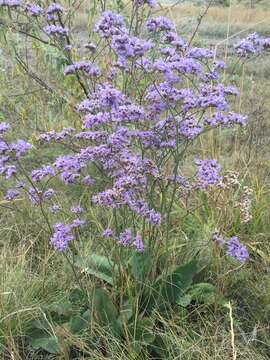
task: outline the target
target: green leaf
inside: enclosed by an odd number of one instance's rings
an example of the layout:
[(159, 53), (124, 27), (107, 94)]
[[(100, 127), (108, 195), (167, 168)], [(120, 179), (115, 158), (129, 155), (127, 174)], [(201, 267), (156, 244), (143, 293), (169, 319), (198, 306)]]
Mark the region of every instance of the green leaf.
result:
[(200, 270), (195, 260), (193, 260), (188, 263), (184, 265), (175, 268), (168, 274), (159, 276), (155, 282), (149, 294), (145, 296), (143, 305), (148, 313), (152, 311), (155, 306), (160, 310), (164, 310), (165, 306), (176, 304), (179, 299), (184, 295), (192, 283), (194, 277)]
[(48, 308), (51, 312), (54, 312), (58, 314), (59, 315), (67, 316), (71, 314), (73, 310), (72, 304), (69, 300), (65, 299), (63, 300), (61, 302), (61, 300), (55, 303), (51, 304)]
[(134, 253), (130, 259), (129, 264), (130, 262), (131, 268), (131, 273), (135, 279), (139, 282), (144, 282), (152, 267), (153, 263), (153, 258), (148, 251), (145, 251), (141, 253)]
[(113, 279), (112, 277), (113, 271), (115, 267), (113, 263), (108, 260), (105, 256), (101, 256), (96, 254), (92, 254), (92, 255), (83, 259), (84, 258), (78, 257), (80, 256), (75, 257), (75, 265), (82, 269), (82, 271), (83, 271), (98, 278), (99, 279), (104, 281), (111, 285), (113, 285)]
[(132, 323), (128, 325), (128, 329), (130, 337), (133, 341), (138, 342), (142, 344), (151, 344), (155, 339), (155, 335), (153, 331), (153, 320), (149, 318), (145, 318), (141, 319), (138, 319)]
[(75, 288), (71, 290), (69, 295), (69, 299), (72, 304), (78, 304), (83, 305), (87, 303), (87, 294), (80, 288)]
[(185, 295), (181, 297), (177, 300), (177, 304), (182, 306), (183, 307), (188, 307), (186, 306), (190, 305), (191, 301), (192, 301), (192, 297), (188, 294)]
[(86, 312), (81, 315), (78, 314), (72, 317), (70, 320), (69, 324), (70, 330), (73, 334), (77, 334), (81, 333), (89, 327), (90, 319), (91, 318), (89, 309)]
[(118, 317), (118, 313), (116, 308), (109, 296), (107, 295), (105, 291), (100, 288), (95, 288), (93, 294), (93, 309), (95, 318), (97, 322), (104, 326), (109, 326), (115, 335), (120, 335), (121, 333), (121, 326), (119, 322), (117, 321)]
[(208, 283), (200, 283), (192, 285), (192, 286), (188, 293), (192, 300), (193, 300), (198, 303), (209, 304), (213, 304), (215, 300), (215, 288), (212, 284)]
[(59, 348), (58, 343), (56, 338), (49, 336), (48, 337), (32, 338), (28, 339), (29, 344), (35, 349), (42, 349), (50, 353), (55, 354), (59, 353)]
[(59, 352), (59, 348), (57, 338), (56, 338), (50, 334), (49, 330), (49, 326), (47, 322), (46, 323), (42, 321), (38, 320), (34, 320), (31, 324), (32, 325), (28, 333), (26, 338), (29, 345), (30, 345), (35, 349), (42, 349), (48, 352), (53, 353), (57, 353)]
[(176, 303), (179, 298), (184, 295), (189, 286), (192, 284), (193, 278), (199, 270), (197, 263), (194, 259), (192, 261), (184, 265), (178, 267), (173, 270), (170, 274), (165, 277), (165, 279), (161, 278), (157, 283), (157, 284), (160, 289), (161, 297), (165, 299), (165, 301), (171, 304)]

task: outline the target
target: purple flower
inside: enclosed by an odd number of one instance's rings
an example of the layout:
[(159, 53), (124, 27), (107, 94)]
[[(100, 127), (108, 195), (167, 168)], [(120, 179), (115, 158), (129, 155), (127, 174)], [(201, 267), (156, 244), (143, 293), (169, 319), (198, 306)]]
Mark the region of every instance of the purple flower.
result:
[(95, 126), (99, 126), (105, 124), (109, 122), (111, 117), (109, 116), (111, 115), (106, 112), (100, 112), (96, 114), (87, 114), (84, 120), (84, 127), (87, 129), (91, 128)]
[(212, 234), (212, 238), (214, 242), (221, 247), (223, 247), (225, 245), (225, 241), (222, 235), (217, 231), (216, 231)]
[(64, 71), (64, 75), (67, 76), (75, 73), (78, 71), (83, 71), (86, 75), (96, 77), (101, 75), (101, 73), (98, 67), (89, 62), (85, 61), (80, 61), (66, 67)]
[(173, 61), (171, 63), (171, 68), (181, 73), (186, 74), (191, 74), (198, 75), (201, 73), (202, 69), (202, 68), (201, 64), (197, 61), (191, 58), (180, 58)]
[(189, 57), (197, 59), (211, 59), (214, 57), (214, 53), (213, 51), (206, 48), (202, 48), (195, 47), (188, 49), (187, 56)]
[(177, 49), (184, 50), (187, 48), (187, 43), (180, 37), (175, 33), (171, 31), (170, 32), (166, 32), (163, 37), (163, 39), (162, 39), (164, 43), (167, 43), (173, 46)]
[(54, 214), (59, 212), (61, 208), (60, 207), (59, 205), (53, 204), (53, 205), (48, 207), (48, 210), (52, 213)]
[(16, 189), (8, 189), (6, 193), (4, 199), (10, 201), (14, 200), (16, 198), (20, 195), (20, 191)]
[(52, 189), (51, 188), (43, 192), (39, 190), (32, 187), (30, 187), (27, 192), (29, 199), (33, 205), (37, 205), (43, 200), (49, 200), (55, 195), (55, 191)]
[(137, 252), (143, 252), (144, 250), (144, 244), (143, 244), (141, 236), (138, 234), (137, 234), (132, 244)]
[(216, 160), (198, 160), (195, 162), (197, 166), (197, 171), (196, 175), (200, 185), (204, 188), (208, 187), (210, 185), (215, 185), (222, 179), (219, 175), (220, 169), (221, 171), (221, 166), (218, 164)]
[(15, 187), (18, 189), (20, 189), (24, 188), (25, 184), (23, 181), (19, 181), (17, 182)]
[(70, 208), (70, 211), (75, 214), (80, 214), (84, 212), (84, 209), (82, 207), (78, 206), (74, 206)]
[(120, 244), (125, 247), (129, 246), (130, 245), (132, 240), (132, 236), (131, 229), (127, 228), (129, 229), (125, 229), (125, 231), (120, 234), (118, 240), (119, 244)]
[(191, 140), (196, 137), (201, 133), (203, 129), (202, 128), (197, 122), (194, 118), (190, 117), (180, 122), (179, 130), (179, 134), (183, 137), (189, 140)]
[(112, 229), (108, 228), (104, 230), (102, 236), (106, 238), (112, 238), (116, 235), (114, 235), (114, 231)]
[(246, 39), (243, 39), (234, 45), (237, 54), (241, 57), (249, 57), (253, 55), (257, 55), (261, 53), (263, 49), (264, 45), (264, 39), (259, 37), (258, 34), (254, 33), (249, 35)]
[(16, 175), (17, 171), (16, 166), (14, 165), (8, 165), (4, 166), (0, 166), (0, 174), (5, 176), (5, 178), (9, 180), (10, 179), (15, 175)]
[(1, 136), (7, 132), (10, 128), (10, 125), (7, 123), (4, 122), (0, 123), (0, 136)]
[(73, 228), (77, 228), (81, 227), (85, 225), (85, 221), (77, 218), (78, 219), (76, 219), (70, 224), (70, 228), (73, 229)]
[(74, 236), (70, 233), (72, 229), (70, 225), (66, 225), (62, 223), (59, 223), (54, 225), (54, 231), (53, 235), (50, 240), (50, 244), (53, 246), (56, 251), (63, 252), (67, 249), (70, 241), (74, 240)]
[(4, 154), (8, 152), (9, 150), (10, 152), (10, 148), (6, 141), (4, 141), (0, 139), (0, 154)]
[(50, 176), (55, 176), (55, 171), (53, 167), (46, 165), (48, 166), (43, 166), (42, 168), (35, 170), (32, 171), (31, 176), (32, 180), (35, 182), (39, 182), (45, 178), (45, 177)]
[(69, 32), (68, 28), (64, 28), (60, 26), (52, 24), (53, 25), (48, 25), (43, 28), (44, 32), (48, 35), (57, 35), (64, 36), (68, 35), (68, 31)]
[(50, 15), (57, 13), (61, 13), (65, 10), (64, 9), (60, 4), (56, 3), (52, 3), (52, 5), (51, 3), (47, 9), (47, 14)]
[(103, 13), (101, 18), (97, 23), (95, 27), (95, 31), (99, 33), (100, 37), (107, 38), (112, 37), (110, 36), (122, 34), (127, 32), (124, 21), (121, 15), (114, 13), (110, 11), (107, 11)]
[(11, 8), (15, 7), (13, 8), (20, 6), (21, 4), (21, 0), (0, 0), (0, 6), (6, 6)]
[(156, 6), (156, 0), (132, 0), (136, 6), (141, 7), (139, 6), (147, 5), (152, 8)]
[(64, 47), (64, 50), (69, 51), (73, 50), (72, 49), (72, 45), (68, 44), (67, 43)]
[(146, 25), (147, 29), (150, 33), (153, 32), (165, 31), (168, 32), (174, 29), (172, 22), (168, 19), (162, 16), (159, 17), (147, 20)]
[(227, 114), (225, 114), (221, 112), (216, 112), (210, 117), (206, 116), (204, 119), (204, 123), (209, 126), (214, 127), (221, 125), (225, 127), (236, 125), (239, 125), (243, 127), (246, 126), (247, 121), (247, 117), (236, 113), (230, 112)]
[(47, 17), (48, 22), (52, 21), (50, 22), (56, 22), (58, 19), (57, 14), (47, 14), (46, 19)]
[(41, 193), (37, 190), (31, 187), (31, 188), (28, 189), (28, 195), (29, 199), (33, 205), (38, 205), (40, 203), (41, 199)]
[(95, 182), (95, 180), (91, 178), (92, 177), (88, 175), (86, 176), (82, 179), (83, 184), (89, 186), (93, 185)]
[(42, 195), (43, 199), (49, 200), (55, 195), (55, 191), (54, 190), (50, 188), (51, 189), (49, 189), (44, 192), (43, 193)]
[(234, 258), (239, 261), (239, 262), (244, 263), (248, 260), (249, 256), (249, 254), (245, 245), (241, 244), (236, 236), (233, 236), (226, 242), (227, 250), (226, 254)]
[(26, 11), (30, 16), (34, 16), (35, 17), (40, 16), (43, 12), (44, 11), (39, 5), (33, 4), (27, 4), (26, 7)]
[(15, 143), (13, 143), (10, 145), (10, 149), (16, 153), (16, 157), (19, 158), (24, 154), (30, 149), (32, 148), (32, 145), (28, 143), (23, 140), (19, 140)]
[(123, 58), (136, 57), (140, 56), (141, 58), (152, 46), (151, 42), (147, 41), (143, 41), (135, 37), (130, 38), (126, 33), (122, 34), (113, 36), (112, 41), (112, 47), (115, 51), (117, 55)]

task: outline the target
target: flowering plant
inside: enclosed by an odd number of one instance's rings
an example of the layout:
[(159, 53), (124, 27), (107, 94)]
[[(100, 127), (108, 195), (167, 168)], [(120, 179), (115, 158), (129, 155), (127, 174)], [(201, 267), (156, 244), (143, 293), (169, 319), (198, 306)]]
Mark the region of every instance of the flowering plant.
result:
[[(83, 98), (74, 108), (80, 122), (78, 126), (64, 128), (60, 131), (51, 130), (38, 135), (36, 141), (31, 144), (22, 140), (14, 142), (8, 138), (9, 124), (2, 122), (0, 129), (1, 175), (14, 185), (6, 191), (5, 200), (11, 204), (21, 197), (28, 199), (30, 205), (39, 209), (44, 218), (44, 231), (48, 232), (49, 243), (54, 250), (63, 254), (75, 270), (76, 266), (85, 269), (85, 259), (77, 257), (71, 261), (70, 253), (76, 254), (76, 239), (89, 231), (97, 238), (105, 249), (110, 244), (110, 255), (101, 260), (106, 263), (105, 273), (96, 258), (91, 260), (97, 270), (84, 270), (110, 285), (120, 286), (129, 302), (133, 297), (139, 300), (140, 312), (150, 313), (157, 302), (159, 310), (177, 303), (192, 283), (192, 278), (199, 270), (194, 261), (173, 270), (167, 263), (164, 271), (159, 262), (160, 254), (169, 251), (172, 235), (172, 213), (179, 199), (189, 199), (199, 192), (209, 193), (224, 188), (225, 182), (221, 167), (216, 159), (206, 159), (199, 156), (194, 160), (191, 171), (184, 172), (183, 165), (200, 136), (213, 129), (246, 125), (246, 116), (231, 111), (231, 104), (240, 94), (235, 87), (222, 82), (222, 73), (226, 64), (216, 59), (214, 52), (206, 48), (195, 47), (178, 35), (173, 23), (164, 16), (144, 19), (144, 9), (155, 5), (154, 1), (132, 1), (130, 14), (125, 17), (110, 10), (104, 11), (95, 26), (91, 42), (85, 44), (82, 59), (78, 57), (71, 29), (67, 27), (69, 14), (60, 4), (52, 3), (46, 8), (18, 0), (1, 0), (0, 6), (23, 19), (32, 19), (33, 27), (27, 32), (16, 26), (19, 33), (59, 50), (64, 57), (63, 81), (72, 77)], [(34, 146), (42, 149), (54, 145), (61, 145), (62, 153), (53, 163), (26, 170), (23, 158)], [(242, 58), (269, 48), (269, 39), (263, 39), (254, 34), (235, 46), (237, 52)], [(248, 251), (234, 235), (227, 243), (227, 254), (242, 262), (248, 260)], [(77, 198), (72, 206), (64, 208), (59, 199), (65, 197), (65, 189), (78, 186), (84, 191), (83, 201)], [(110, 310), (103, 310), (110, 321), (105, 322), (122, 332), (114, 314), (114, 305), (110, 303)], [(136, 295), (123, 291), (123, 279), (127, 282), (130, 276), (135, 280)], [(91, 299), (95, 305), (108, 300), (107, 295), (98, 288)], [(214, 238), (221, 247), (226, 243), (220, 234), (215, 233)], [(143, 280), (152, 284), (154, 291), (147, 292), (142, 284)], [(98, 220), (93, 215), (93, 211), (99, 212), (100, 208), (103, 212)], [(128, 270), (131, 265), (132, 271), (129, 276)], [(81, 279), (78, 284), (84, 289)], [(182, 291), (177, 291), (181, 283)], [(135, 323), (131, 315), (130, 323)], [(124, 304), (121, 298), (120, 307)]]

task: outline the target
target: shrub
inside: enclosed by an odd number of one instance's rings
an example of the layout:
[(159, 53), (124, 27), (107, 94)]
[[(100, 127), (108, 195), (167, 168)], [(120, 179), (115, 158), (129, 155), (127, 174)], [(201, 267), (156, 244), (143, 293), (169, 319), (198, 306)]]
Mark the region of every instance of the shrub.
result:
[[(172, 214), (179, 197), (186, 204), (196, 205), (198, 194), (218, 200), (221, 193), (229, 189), (241, 189), (237, 176), (223, 174), (221, 167), (215, 159), (201, 158), (191, 161), (188, 169), (183, 168), (184, 161), (192, 155), (199, 137), (216, 128), (245, 127), (246, 117), (231, 110), (231, 102), (240, 95), (235, 87), (223, 83), (221, 77), (225, 64), (215, 58), (215, 54), (210, 49), (194, 47), (176, 33), (173, 24), (166, 17), (146, 18), (146, 10), (155, 5), (153, 1), (133, 1), (130, 11), (122, 15), (109, 10), (104, 11), (95, 26), (91, 41), (85, 44), (86, 56), (77, 60), (72, 30), (67, 27), (70, 14), (59, 4), (53, 3), (46, 9), (34, 4), (23, 5), (22, 1), (4, 0), (0, 5), (10, 16), (11, 24), (19, 33), (60, 52), (63, 75), (59, 78), (66, 86), (70, 85), (86, 98), (74, 108), (81, 125), (40, 134), (32, 143), (23, 140), (13, 141), (9, 136), (9, 125), (3, 121), (0, 128), (1, 174), (13, 186), (6, 191), (5, 199), (12, 207), (18, 198), (24, 198), (43, 215), (44, 221), (41, 225), (53, 249), (63, 255), (71, 266), (79, 286), (72, 290), (65, 302), (48, 310), (55, 321), (61, 324), (67, 322), (71, 333), (80, 334), (96, 322), (111, 331), (113, 336), (124, 339), (140, 352), (144, 345), (154, 352), (162, 352), (161, 340), (152, 332), (156, 324), (154, 313), (172, 314), (175, 306), (187, 306), (194, 302), (213, 302), (213, 286), (195, 280), (202, 267), (193, 259), (184, 264), (170, 264), (170, 246), (172, 239)], [(40, 347), (50, 352), (59, 352), (59, 346), (47, 323), (35, 322), (28, 340), (36, 349)], [(218, 231), (213, 236), (218, 250), (224, 248), (226, 254), (243, 263), (249, 258), (246, 248), (233, 233), (227, 242)], [(236, 45), (237, 54), (245, 59), (251, 55), (256, 55), (269, 46), (269, 39), (263, 39), (254, 34)], [(27, 155), (34, 151), (40, 152), (53, 146), (60, 148), (62, 153), (53, 163), (30, 169)], [(79, 238), (86, 242), (88, 234), (95, 238), (97, 249), (104, 248), (102, 252), (86, 258), (78, 256)], [(240, 203), (241, 221), (250, 221), (251, 192), (245, 187)], [(97, 285), (90, 290), (86, 283), (89, 276), (98, 279)], [(69, 187), (73, 193), (74, 204), (70, 204), (67, 194)], [(218, 222), (215, 226), (223, 228)]]

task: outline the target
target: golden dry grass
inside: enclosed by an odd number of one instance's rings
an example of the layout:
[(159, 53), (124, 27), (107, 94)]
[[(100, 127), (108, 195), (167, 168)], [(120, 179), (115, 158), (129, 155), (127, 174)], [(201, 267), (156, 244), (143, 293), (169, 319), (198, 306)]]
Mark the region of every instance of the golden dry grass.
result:
[[(268, 10), (261, 8), (257, 8), (253, 9), (240, 5), (233, 5), (229, 7), (220, 7), (214, 6), (209, 8), (204, 18), (204, 22), (211, 23), (218, 23), (222, 27), (229, 24), (232, 26), (242, 28), (244, 29), (248, 27), (255, 27), (259, 25), (265, 25), (270, 33), (270, 9)], [(162, 6), (157, 12), (167, 13), (167, 16), (172, 18), (177, 24), (183, 19), (198, 17), (204, 10), (202, 6), (201, 7), (189, 4), (181, 4), (183, 5), (169, 6)]]

